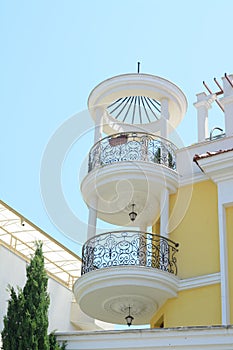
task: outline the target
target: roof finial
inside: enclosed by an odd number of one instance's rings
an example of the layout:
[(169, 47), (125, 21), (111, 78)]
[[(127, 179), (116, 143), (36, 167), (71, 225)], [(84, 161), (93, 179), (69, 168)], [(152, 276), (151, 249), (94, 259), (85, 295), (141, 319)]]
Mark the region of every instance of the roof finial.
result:
[(140, 62), (137, 62), (137, 72), (139, 75), (140, 71)]

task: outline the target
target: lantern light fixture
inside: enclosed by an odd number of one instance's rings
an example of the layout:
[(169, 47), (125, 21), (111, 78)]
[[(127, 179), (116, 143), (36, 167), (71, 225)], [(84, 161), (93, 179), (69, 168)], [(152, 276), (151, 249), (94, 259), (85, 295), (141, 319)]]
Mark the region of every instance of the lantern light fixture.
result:
[(131, 316), (130, 311), (130, 305), (129, 308), (129, 315), (125, 317), (126, 322), (129, 328), (132, 324), (132, 321), (135, 319), (133, 318), (135, 317)]
[(135, 221), (136, 217), (137, 217), (137, 213), (135, 211), (135, 204), (132, 204), (131, 212), (129, 214), (130, 219), (132, 222)]

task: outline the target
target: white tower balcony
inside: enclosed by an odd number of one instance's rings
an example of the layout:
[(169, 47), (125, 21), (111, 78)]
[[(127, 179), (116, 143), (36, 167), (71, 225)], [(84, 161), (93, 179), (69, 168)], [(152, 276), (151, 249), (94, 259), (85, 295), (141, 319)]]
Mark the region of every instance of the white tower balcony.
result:
[(148, 324), (155, 311), (168, 299), (177, 295), (178, 285), (176, 255), (178, 248), (178, 244), (162, 236), (138, 231), (119, 231), (101, 234), (90, 239), (83, 245), (83, 254), (82, 277), (77, 280), (74, 286), (74, 294), (83, 312), (92, 317), (107, 322), (119, 324), (125, 324), (125, 318), (128, 314), (129, 306), (135, 324)]
[[(95, 124), (94, 144), (89, 153), (89, 164), (88, 173), (81, 183), (81, 192), (89, 209), (88, 232), (88, 239), (83, 248), (83, 258), (82, 275), (74, 284), (74, 294), (83, 312), (92, 317), (109, 323), (125, 324), (127, 316), (134, 317), (133, 324), (148, 324), (153, 314), (168, 299), (177, 296), (178, 283), (176, 259), (177, 245), (168, 238), (167, 226), (169, 217), (169, 194), (176, 192), (178, 185), (178, 174), (176, 170), (176, 147), (169, 139), (169, 135), (180, 122), (184, 116), (187, 106), (186, 98), (180, 89), (174, 84), (165, 79), (147, 74), (125, 74), (106, 80), (97, 86), (89, 96), (88, 107)], [(96, 235), (96, 222), (97, 218), (114, 225), (124, 226), (125, 230)], [(153, 225), (160, 216), (160, 235), (146, 233), (147, 227)], [(137, 227), (137, 231), (126, 230), (130, 226)]]

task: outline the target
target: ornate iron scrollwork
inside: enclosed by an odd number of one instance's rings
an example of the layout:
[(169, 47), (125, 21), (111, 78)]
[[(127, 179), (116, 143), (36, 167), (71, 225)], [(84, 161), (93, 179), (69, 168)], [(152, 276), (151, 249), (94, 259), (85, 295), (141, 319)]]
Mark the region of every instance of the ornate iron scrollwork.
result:
[(108, 268), (115, 266), (142, 266), (159, 269), (173, 274), (177, 274), (177, 263), (175, 255), (178, 250), (178, 244), (162, 236), (154, 234), (137, 231), (119, 231), (115, 232), (111, 232), (98, 235), (90, 239), (84, 244), (82, 254), (82, 274), (84, 274), (97, 269)]
[(128, 133), (120, 133), (106, 137), (96, 143), (89, 152), (89, 165), (88, 170), (89, 172), (94, 169), (103, 166), (117, 162), (126, 161), (145, 161), (164, 165), (174, 170), (176, 170), (175, 152), (176, 148), (170, 141), (154, 135), (138, 132), (132, 132)]

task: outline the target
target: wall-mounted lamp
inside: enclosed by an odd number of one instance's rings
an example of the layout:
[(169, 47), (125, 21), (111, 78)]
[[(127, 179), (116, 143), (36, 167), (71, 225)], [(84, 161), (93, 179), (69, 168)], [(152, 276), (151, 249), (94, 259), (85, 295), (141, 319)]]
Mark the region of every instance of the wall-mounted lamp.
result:
[(135, 221), (136, 217), (137, 217), (137, 213), (135, 211), (135, 204), (132, 204), (132, 208), (130, 213), (129, 214), (130, 219), (132, 222)]
[(125, 317), (126, 322), (129, 327), (131, 326), (132, 322), (134, 319), (134, 317), (130, 315), (130, 305), (129, 308), (129, 315)]

